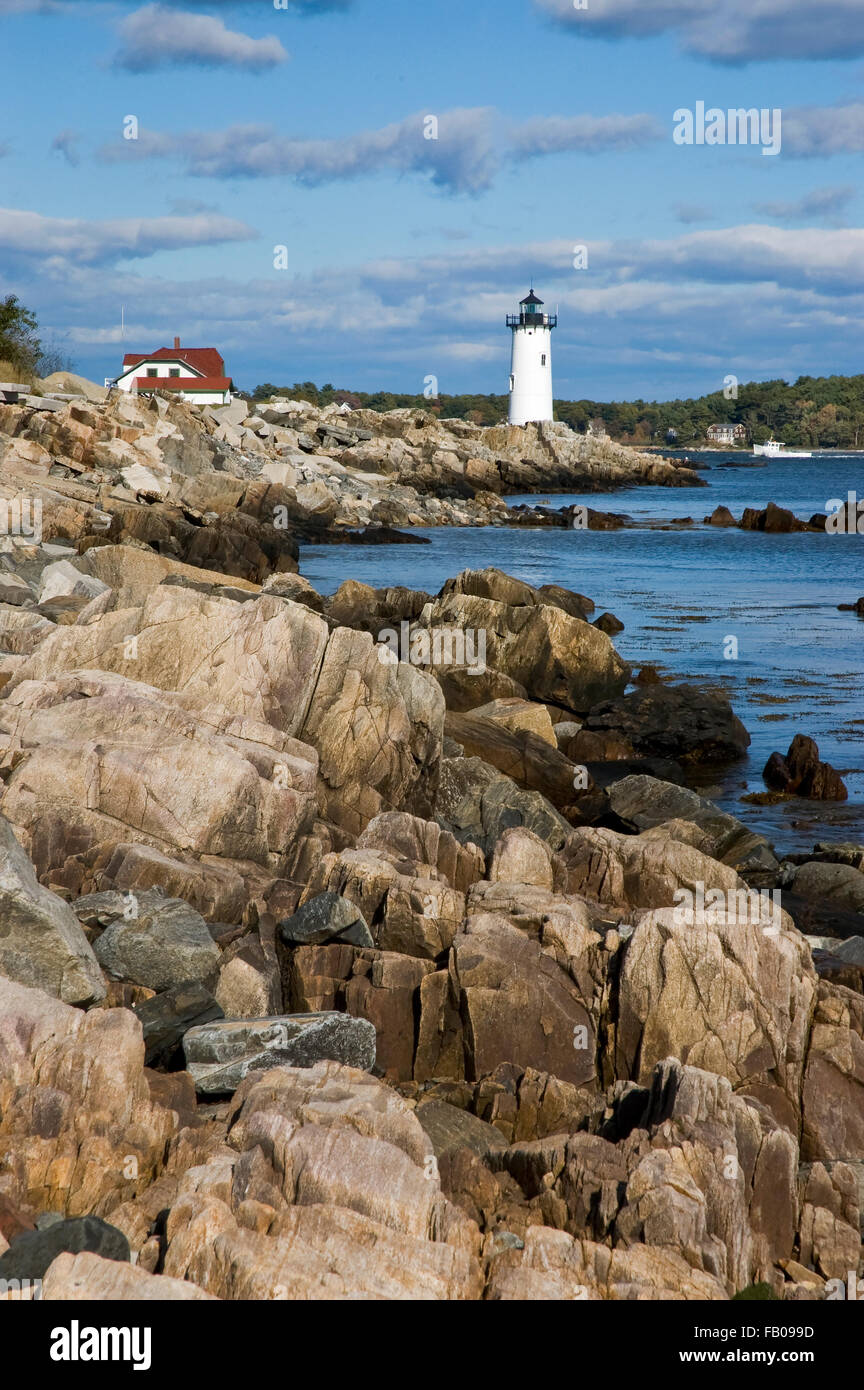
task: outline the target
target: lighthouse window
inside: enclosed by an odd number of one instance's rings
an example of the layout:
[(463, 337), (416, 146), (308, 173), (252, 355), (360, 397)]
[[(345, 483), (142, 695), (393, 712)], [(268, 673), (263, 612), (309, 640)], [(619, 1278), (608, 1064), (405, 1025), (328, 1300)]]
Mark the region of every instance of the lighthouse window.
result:
[(512, 393), (515, 385), (515, 377), (511, 372), (509, 379), (509, 388)]
[(546, 364), (546, 354), (544, 353), (545, 354), (541, 354), (541, 366), (545, 366)]

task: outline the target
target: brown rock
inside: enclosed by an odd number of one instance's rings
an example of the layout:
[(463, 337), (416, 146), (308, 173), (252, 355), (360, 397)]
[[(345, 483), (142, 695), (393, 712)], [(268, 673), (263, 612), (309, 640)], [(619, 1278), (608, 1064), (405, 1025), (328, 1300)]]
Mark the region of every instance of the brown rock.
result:
[(802, 1158), (817, 1160), (857, 1159), (864, 1149), (864, 999), (850, 990), (822, 981), (819, 985), (802, 1089), (803, 1126), (801, 1143)]
[(814, 740), (797, 734), (793, 739), (785, 758), (776, 752), (771, 755), (763, 770), (763, 779), (770, 788), (786, 793), (812, 799), (844, 801), (848, 798), (848, 792), (839, 774), (830, 764), (822, 763), (819, 759), (818, 747)]
[(553, 747), (557, 747), (556, 739), (548, 709), (542, 704), (514, 697), (496, 699), (491, 702), (472, 709), (471, 713), (474, 718), (481, 718), (501, 727), (517, 733), (521, 732), (533, 734)]
[(492, 882), (502, 881), (510, 883), (530, 884), (551, 890), (553, 885), (551, 853), (546, 844), (532, 832), (523, 828), (515, 828), (505, 831), (495, 848), (488, 876)]
[(731, 911), (696, 915), (692, 924), (677, 921), (675, 910), (660, 909), (644, 915), (627, 946), (621, 973), (617, 1050), (617, 1072), (644, 1082), (654, 1064), (669, 1056), (728, 1078), (736, 1090), (759, 1098), (787, 1128), (797, 1129), (805, 1046), (817, 984), (807, 945), (782, 915), (779, 924), (770, 912), (751, 920)]
[(499, 600), (454, 592), (438, 599), (431, 609), (430, 626), (453, 627), (485, 633), (486, 663), (520, 681), (532, 699), (556, 703), (572, 710), (586, 710), (599, 701), (615, 697), (623, 691), (629, 677), (629, 668), (621, 661), (605, 634), (556, 607), (506, 603)]
[(140, 1268), (86, 1252), (75, 1255), (63, 1253), (53, 1261), (44, 1278), (41, 1297), (45, 1301), (112, 1301), (212, 1301), (214, 1296), (186, 1280), (154, 1275)]
[(484, 919), (469, 919), (466, 929), (454, 942), (450, 969), (460, 1000), (460, 1013), (465, 1020), (466, 1074), (475, 1078), (493, 1070), (501, 1061), (541, 1068), (577, 1086), (593, 1083), (595, 1075), (595, 1032), (577, 989), (556, 963), (516, 929), (504, 923), (493, 926)]

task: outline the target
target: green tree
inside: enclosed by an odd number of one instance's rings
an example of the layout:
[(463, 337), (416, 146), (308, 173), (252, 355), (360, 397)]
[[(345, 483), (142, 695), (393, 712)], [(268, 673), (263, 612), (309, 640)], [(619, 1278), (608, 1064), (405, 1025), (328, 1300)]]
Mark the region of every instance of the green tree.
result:
[(35, 315), (20, 303), (16, 295), (10, 295), (0, 302), (0, 361), (8, 362), (20, 372), (36, 373), (41, 353), (41, 344), (37, 335), (38, 327)]

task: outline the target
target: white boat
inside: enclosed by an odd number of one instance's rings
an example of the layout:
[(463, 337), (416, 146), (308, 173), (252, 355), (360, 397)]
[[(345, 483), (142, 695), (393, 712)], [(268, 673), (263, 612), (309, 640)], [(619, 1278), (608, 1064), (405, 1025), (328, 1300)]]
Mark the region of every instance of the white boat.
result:
[(784, 443), (770, 438), (764, 445), (754, 444), (753, 449), (754, 456), (761, 457), (789, 459), (808, 459), (813, 457), (812, 452), (804, 451), (786, 450)]

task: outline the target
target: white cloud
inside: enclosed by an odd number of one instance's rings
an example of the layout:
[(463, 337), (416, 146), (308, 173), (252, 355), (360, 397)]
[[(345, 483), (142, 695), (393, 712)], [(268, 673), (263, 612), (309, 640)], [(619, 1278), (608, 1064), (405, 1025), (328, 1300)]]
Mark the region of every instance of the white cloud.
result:
[(500, 347), (489, 343), (478, 342), (452, 341), (446, 345), (446, 354), (455, 361), (471, 362), (480, 361), (494, 361), (500, 358)]
[(148, 257), (163, 251), (251, 240), (258, 234), (241, 222), (217, 215), (175, 216), (117, 219), (102, 221), (53, 218), (22, 210), (0, 209), (0, 252), (10, 258), (39, 265), (90, 266), (110, 264), (123, 260)]
[(690, 233), (674, 240), (657, 240), (617, 245), (614, 250), (617, 273), (660, 279), (704, 279), (716, 284), (774, 283), (791, 289), (818, 288), (822, 293), (842, 295), (852, 290), (864, 291), (864, 229), (788, 229), (756, 224)]
[(260, 70), (273, 67), (287, 61), (288, 55), (277, 37), (254, 38), (228, 28), (222, 20), (214, 16), (179, 12), (160, 3), (152, 3), (128, 17), (119, 28), (123, 46), (114, 57), (115, 66), (140, 73), (166, 66), (190, 65), (205, 66), (230, 66), (248, 70)]
[(651, 37), (674, 32), (686, 50), (717, 61), (736, 63), (761, 60), (828, 58), (849, 59), (864, 55), (864, 6), (860, 0), (722, 0), (722, 4), (706, 0), (589, 0), (589, 8), (576, 10), (571, 0), (534, 0), (540, 9), (575, 32), (602, 37)]
[(579, 151), (590, 153), (637, 148), (662, 138), (665, 132), (659, 121), (655, 117), (647, 115), (613, 115), (597, 117), (585, 115), (571, 117), (547, 117), (533, 118), (512, 129), (511, 144), (514, 155), (519, 158), (529, 158), (537, 155), (567, 151)]
[(427, 138), (429, 116), (422, 112), (382, 128), (331, 139), (301, 139), (280, 135), (267, 125), (234, 126), (221, 131), (196, 131), (172, 134), (142, 130), (138, 141), (123, 141), (103, 147), (99, 155), (109, 162), (163, 158), (181, 160), (190, 174), (208, 177), (291, 177), (310, 185), (386, 172), (426, 174), (434, 185), (452, 192), (477, 193), (488, 188), (504, 164), (561, 151), (590, 153), (627, 149), (663, 139), (664, 131), (654, 117), (645, 115), (533, 119), (523, 123), (508, 122), (493, 108), (453, 109), (437, 116), (437, 138)]
[(142, 130), (138, 141), (106, 146), (101, 153), (109, 162), (157, 157), (183, 160), (190, 174), (213, 177), (260, 177), (289, 176), (311, 185), (386, 171), (430, 173), (433, 183), (465, 191), (478, 191), (488, 186), (499, 164), (499, 149), (494, 136), (495, 113), (484, 109), (450, 112), (439, 119), (439, 139), (424, 139), (424, 113), (380, 129), (332, 139), (297, 139), (277, 134), (271, 127), (252, 125), (230, 127), (222, 131), (187, 132), (175, 135)]
[(853, 102), (827, 107), (797, 107), (784, 112), (783, 123), (784, 152), (799, 157), (825, 157), (836, 154), (864, 152), (864, 102)]
[(753, 208), (760, 214), (791, 223), (812, 220), (826, 220), (836, 225), (855, 196), (856, 190), (851, 186), (836, 186), (815, 189), (799, 198), (791, 201), (757, 202)]

